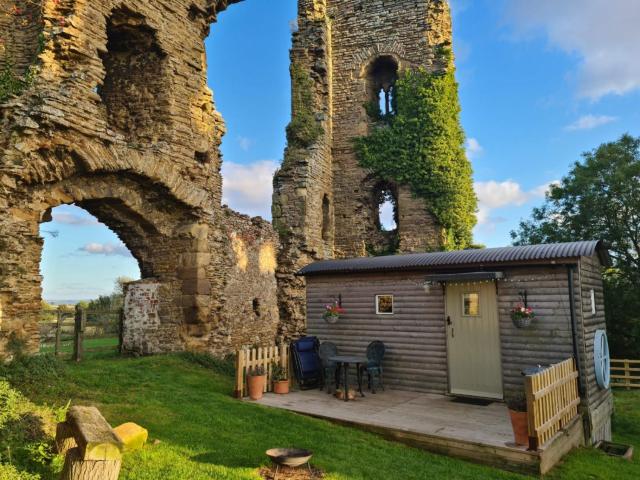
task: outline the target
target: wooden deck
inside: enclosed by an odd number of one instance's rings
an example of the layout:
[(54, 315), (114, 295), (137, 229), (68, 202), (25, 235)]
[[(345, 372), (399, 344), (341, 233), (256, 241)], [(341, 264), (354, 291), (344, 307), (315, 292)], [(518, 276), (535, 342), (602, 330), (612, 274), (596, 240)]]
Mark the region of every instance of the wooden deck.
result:
[(401, 391), (388, 391), (375, 394), (366, 393), (365, 399), (358, 397), (356, 401), (345, 402), (318, 390), (296, 391), (284, 396), (268, 394), (257, 403), (320, 418), (370, 431), (396, 441), (427, 450), (522, 473), (537, 474), (546, 473), (569, 451), (583, 442), (582, 422), (578, 418), (544, 445), (538, 451), (532, 452), (513, 443), (513, 436), (507, 408), (503, 403), (495, 402), (485, 406), (466, 403), (447, 396)]

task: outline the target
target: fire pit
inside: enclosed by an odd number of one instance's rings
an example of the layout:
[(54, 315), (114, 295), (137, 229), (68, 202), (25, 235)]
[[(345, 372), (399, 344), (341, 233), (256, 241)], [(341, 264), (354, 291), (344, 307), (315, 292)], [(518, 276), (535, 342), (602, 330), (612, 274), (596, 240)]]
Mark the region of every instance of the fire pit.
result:
[(273, 449), (267, 450), (266, 454), (276, 466), (276, 479), (280, 467), (285, 466), (291, 468), (297, 468), (303, 465), (307, 464), (307, 465), (311, 473), (311, 468), (309, 462), (313, 454), (311, 451), (303, 449), (287, 448), (277, 448)]

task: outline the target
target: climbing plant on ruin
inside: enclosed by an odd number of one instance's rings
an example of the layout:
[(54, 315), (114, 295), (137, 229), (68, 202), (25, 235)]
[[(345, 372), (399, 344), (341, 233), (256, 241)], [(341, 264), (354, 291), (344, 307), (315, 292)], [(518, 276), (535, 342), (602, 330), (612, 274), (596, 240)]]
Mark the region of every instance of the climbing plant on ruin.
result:
[(395, 86), (394, 115), (388, 115), (378, 122), (370, 134), (356, 139), (356, 152), (361, 165), (374, 171), (384, 179), (410, 186), (414, 194), (424, 199), (428, 208), (445, 230), (445, 249), (467, 248), (472, 242), (472, 230), (476, 223), (477, 199), (473, 190), (472, 169), (464, 148), (465, 137), (459, 119), (460, 107), (454, 69), (450, 61), (450, 67), (439, 73), (430, 73), (423, 69), (408, 70), (400, 74)]
[(315, 99), (313, 91), (314, 84), (308, 74), (300, 65), (293, 63), (291, 67), (291, 72), (293, 88), (293, 92), (292, 103), (294, 115), (290, 123), (287, 127), (287, 139), (289, 147), (307, 148), (317, 141), (322, 134), (323, 130), (315, 115)]

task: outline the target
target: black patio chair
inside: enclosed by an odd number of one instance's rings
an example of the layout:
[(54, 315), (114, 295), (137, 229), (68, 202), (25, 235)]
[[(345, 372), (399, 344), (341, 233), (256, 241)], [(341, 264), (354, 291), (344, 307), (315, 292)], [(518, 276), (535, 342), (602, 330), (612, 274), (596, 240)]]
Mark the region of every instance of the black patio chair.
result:
[(292, 342), (290, 351), (292, 356), (295, 376), (299, 386), (302, 390), (315, 388), (322, 383), (322, 368), (318, 352), (319, 340), (313, 336), (306, 336)]
[(385, 390), (383, 378), (383, 369), (382, 364), (386, 349), (384, 343), (381, 341), (372, 341), (367, 348), (367, 357), (368, 361), (367, 365), (362, 367), (362, 370), (367, 373), (368, 379), (368, 386), (372, 393), (376, 394), (376, 382), (378, 382), (383, 391)]
[(337, 375), (337, 364), (334, 362), (329, 360), (329, 358), (337, 355), (338, 351), (337, 346), (331, 342), (324, 342), (320, 344), (319, 351), (319, 355), (323, 369), (323, 377), (321, 389), (323, 389), (326, 385), (327, 393), (331, 393), (331, 389), (332, 381), (335, 386)]

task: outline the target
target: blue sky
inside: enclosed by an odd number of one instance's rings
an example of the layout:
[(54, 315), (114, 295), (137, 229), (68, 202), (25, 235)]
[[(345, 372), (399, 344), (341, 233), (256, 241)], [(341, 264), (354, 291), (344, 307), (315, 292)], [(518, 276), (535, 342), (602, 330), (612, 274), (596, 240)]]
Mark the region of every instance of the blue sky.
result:
[[(509, 232), (540, 203), (549, 184), (565, 175), (581, 153), (627, 132), (640, 136), (640, 66), (635, 53), (640, 43), (640, 10), (636, 0), (536, 0), (453, 0), (454, 36), (462, 110), (462, 122), (468, 137), (468, 151), (474, 167), (476, 188), (480, 201), (479, 224), (475, 230), (475, 241), (492, 247), (510, 243)], [(291, 23), (296, 18), (296, 0), (247, 0), (222, 13), (207, 42), (210, 84), (218, 110), (223, 114), (229, 131), (223, 142), (224, 202), (245, 213), (270, 217), (271, 175), (281, 161), (285, 143), (284, 130), (290, 114), (289, 56)], [(117, 276), (138, 277), (138, 267), (116, 236), (81, 210), (67, 206), (54, 210), (54, 222), (42, 225), (42, 230), (58, 231), (57, 239), (44, 232), (45, 250), (43, 255), (44, 297), (48, 299), (81, 299), (111, 292)]]

